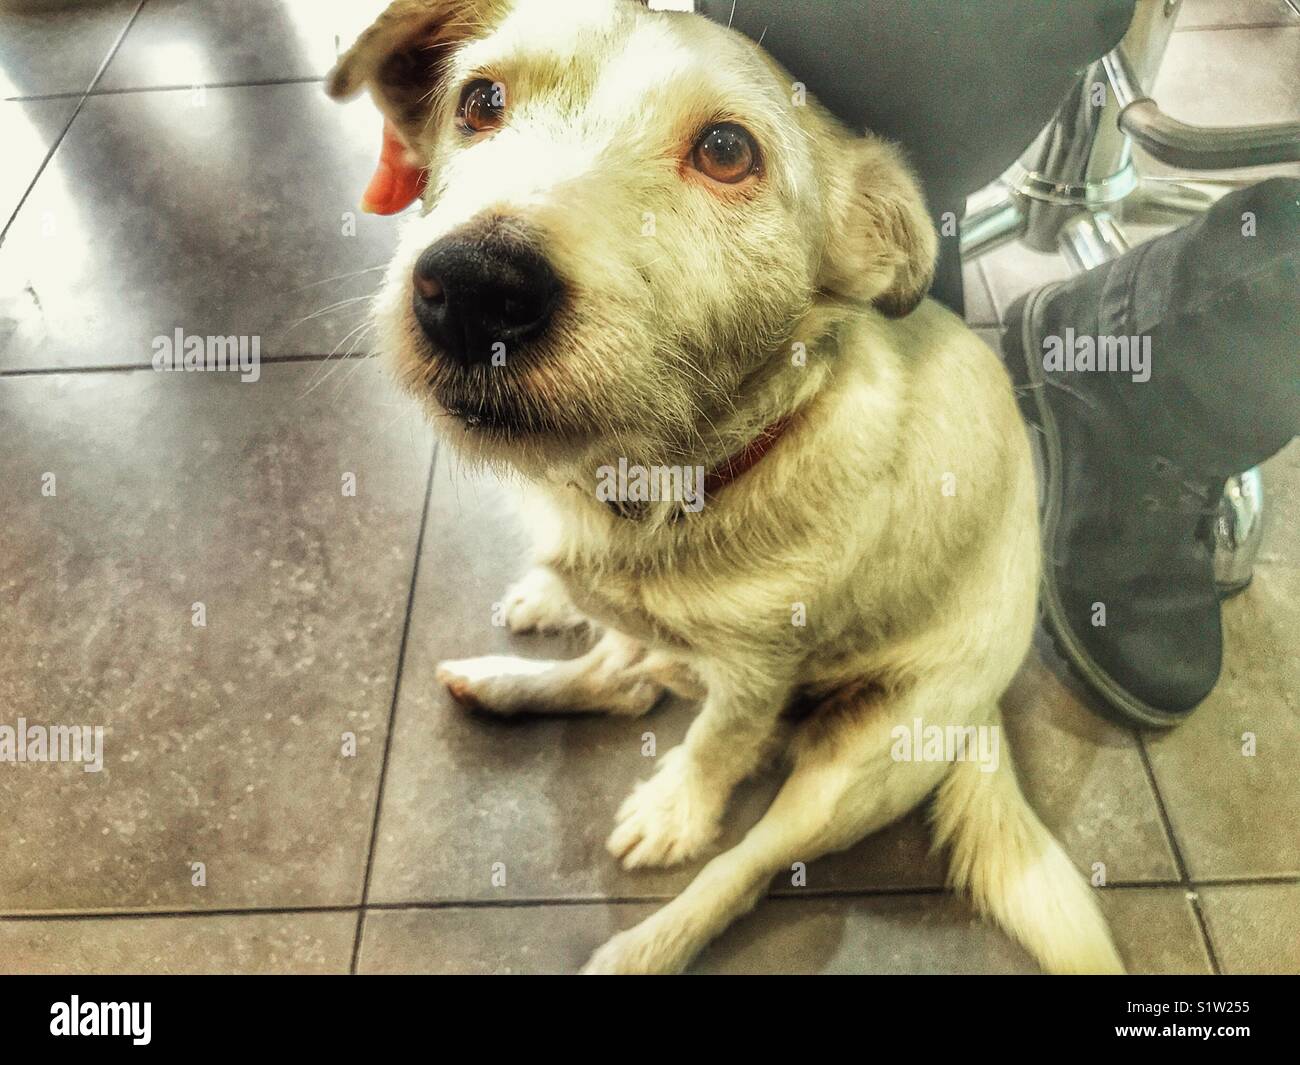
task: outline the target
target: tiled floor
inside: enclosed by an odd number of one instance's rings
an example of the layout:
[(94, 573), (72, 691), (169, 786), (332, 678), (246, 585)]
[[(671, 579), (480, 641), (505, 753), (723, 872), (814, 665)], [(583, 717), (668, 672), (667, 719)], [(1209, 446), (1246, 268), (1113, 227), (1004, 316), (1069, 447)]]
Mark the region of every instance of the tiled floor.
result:
[[(665, 750), (686, 727), (690, 707), (674, 703), (637, 725), (608, 721), (487, 722), (458, 712), (432, 677), (438, 658), (543, 645), (492, 626), (492, 607), (521, 561), (504, 489), (464, 475), (366, 358), (324, 360), (330, 352), (367, 352), (361, 303), (392, 246), (392, 224), (353, 214), (378, 134), (370, 104), (328, 105), (317, 81), (366, 8), (353, 0), (109, 1), (32, 15), (0, 8), (0, 228), (0, 500), (0, 703), (4, 720), (105, 726), (104, 768), (0, 764), (0, 970), (100, 972), (564, 971), (682, 886), (694, 870), (627, 875), (602, 850), (615, 806), (651, 765), (640, 753), (646, 728)], [(1185, 729), (1148, 738), (1100, 721), (1043, 643), (1007, 698), (1007, 719), (1030, 797), (1082, 869), (1106, 868), (1103, 904), (1134, 972), (1300, 971), (1299, 668), (1291, 648), (1300, 611), (1300, 447), (1271, 464), (1272, 530), (1254, 588), (1227, 607), (1227, 666), (1221, 688)], [(698, 972), (1032, 972), (1027, 956), (948, 893), (917, 815), (810, 870), (807, 887), (774, 884), (774, 898), (720, 939), (695, 966)], [(1286, 0), (1189, 3), (1160, 91), (1179, 114), (1206, 122), (1296, 117), (1300, 16)], [(152, 339), (175, 332), (259, 335), (264, 367), (255, 386), (226, 375), (152, 373)], [(971, 320), (997, 344), (996, 321), (1016, 293), (1064, 272), (1060, 261), (1009, 246), (968, 269)], [(732, 839), (758, 816), (774, 782), (747, 787), (731, 816)], [(1242, 733), (1256, 735), (1257, 754), (1241, 755)]]

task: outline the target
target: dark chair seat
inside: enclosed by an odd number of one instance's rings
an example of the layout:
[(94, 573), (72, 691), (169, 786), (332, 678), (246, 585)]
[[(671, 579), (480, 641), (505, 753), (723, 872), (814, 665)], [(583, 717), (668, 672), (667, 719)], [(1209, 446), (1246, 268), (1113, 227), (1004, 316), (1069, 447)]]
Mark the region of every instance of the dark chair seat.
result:
[[(697, 8), (713, 20), (732, 25), (758, 41), (845, 122), (858, 129), (871, 129), (903, 145), (918, 171), (936, 216), (946, 211), (962, 214), (966, 197), (992, 181), (1022, 153), (1048, 121), (1083, 68), (1116, 47), (1133, 17), (1135, 0), (733, 0), (718, 0), (698, 0)], [(960, 309), (960, 267), (953, 241), (947, 241), (935, 295)]]

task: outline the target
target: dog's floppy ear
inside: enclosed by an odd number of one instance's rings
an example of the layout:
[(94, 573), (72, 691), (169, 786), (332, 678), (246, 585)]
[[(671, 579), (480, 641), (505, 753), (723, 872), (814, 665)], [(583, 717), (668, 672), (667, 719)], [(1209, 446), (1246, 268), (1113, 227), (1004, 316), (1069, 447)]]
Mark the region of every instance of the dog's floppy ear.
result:
[(857, 142), (834, 169), (834, 183), (830, 191), (831, 219), (830, 239), (823, 269), (822, 287), (857, 300), (872, 303), (889, 318), (901, 318), (912, 312), (923, 301), (933, 279), (938, 239), (918, 183), (897, 148), (871, 136)]
[(416, 148), (426, 125), (451, 52), (461, 43), (483, 32), (503, 5), (501, 0), (395, 0), (342, 56), (326, 79), (326, 92), (334, 99), (346, 99), (368, 87), (376, 102), (409, 147)]

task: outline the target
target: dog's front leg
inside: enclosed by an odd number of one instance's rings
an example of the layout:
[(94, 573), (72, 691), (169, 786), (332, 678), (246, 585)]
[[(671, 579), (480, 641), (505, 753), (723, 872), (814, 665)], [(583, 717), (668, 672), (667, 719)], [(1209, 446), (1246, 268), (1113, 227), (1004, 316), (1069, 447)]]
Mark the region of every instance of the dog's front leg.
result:
[(510, 631), (517, 633), (539, 632), (545, 634), (564, 632), (595, 624), (583, 616), (573, 604), (560, 578), (546, 565), (536, 565), (507, 590), (505, 599), (506, 619)]
[(616, 826), (607, 843), (608, 851), (627, 868), (676, 865), (697, 855), (717, 837), (721, 817), (734, 787), (761, 767), (777, 734), (780, 713), (786, 705), (793, 685), (782, 670), (777, 676), (751, 662), (726, 666), (706, 665), (699, 670), (708, 688), (702, 710), (691, 726), (683, 743), (665, 754), (653, 777), (637, 786), (616, 814)]
[(470, 708), (503, 715), (523, 714), (594, 713), (635, 716), (648, 712), (665, 692), (661, 656), (648, 651), (637, 641), (610, 630), (584, 656), (568, 661), (539, 661), (506, 656), (495, 656), (440, 663), (435, 674), (458, 702)]

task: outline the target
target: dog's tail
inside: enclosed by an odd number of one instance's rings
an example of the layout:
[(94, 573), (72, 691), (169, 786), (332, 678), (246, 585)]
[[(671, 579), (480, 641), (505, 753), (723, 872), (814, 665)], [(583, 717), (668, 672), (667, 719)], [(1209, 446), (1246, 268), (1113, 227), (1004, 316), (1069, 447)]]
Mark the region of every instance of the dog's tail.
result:
[(980, 911), (991, 917), (1033, 954), (1045, 971), (1058, 974), (1123, 973), (1123, 967), (1091, 888), (1028, 804), (1020, 791), (1006, 745), (1001, 743), (996, 770), (985, 772), (978, 761), (957, 761), (936, 794), (933, 817), (936, 845), (949, 848), (949, 879), (954, 888), (968, 892)]

